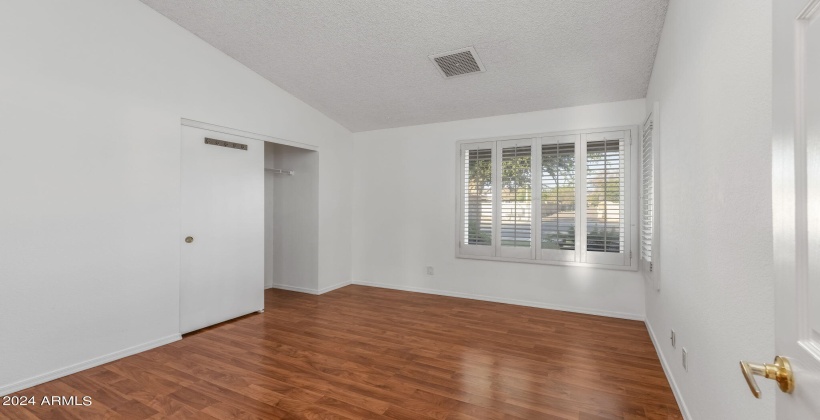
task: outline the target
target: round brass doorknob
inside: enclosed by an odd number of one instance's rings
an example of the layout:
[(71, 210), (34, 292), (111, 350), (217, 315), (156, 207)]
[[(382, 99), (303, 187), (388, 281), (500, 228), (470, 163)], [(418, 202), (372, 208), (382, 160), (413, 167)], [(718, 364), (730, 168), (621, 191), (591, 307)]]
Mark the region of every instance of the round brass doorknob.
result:
[(188, 243), (192, 243), (194, 239), (192, 236), (189, 236), (185, 238), (185, 242)]

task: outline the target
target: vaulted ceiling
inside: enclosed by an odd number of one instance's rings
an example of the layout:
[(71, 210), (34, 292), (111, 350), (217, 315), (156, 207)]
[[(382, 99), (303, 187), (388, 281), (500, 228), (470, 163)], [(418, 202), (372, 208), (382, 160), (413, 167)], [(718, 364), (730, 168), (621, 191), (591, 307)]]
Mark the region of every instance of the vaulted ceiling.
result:
[[(645, 97), (667, 6), (667, 0), (499, 0), (493, 1), (451, 0), (141, 0), (154, 9), (354, 132), (639, 98)], [(445, 80), (427, 56), (468, 46), (474, 46), (487, 71)]]

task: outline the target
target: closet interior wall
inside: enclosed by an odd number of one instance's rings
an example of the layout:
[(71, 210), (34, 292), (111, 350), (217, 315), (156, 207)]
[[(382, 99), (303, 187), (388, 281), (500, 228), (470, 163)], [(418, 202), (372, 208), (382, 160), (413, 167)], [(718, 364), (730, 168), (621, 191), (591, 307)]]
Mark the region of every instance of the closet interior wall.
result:
[[(318, 178), (319, 152), (267, 142), (265, 153), (265, 169), (266, 211), (265, 222), (265, 284), (267, 289), (273, 287), (309, 293), (318, 293), (318, 236), (319, 209)], [(278, 173), (275, 169), (294, 172), (292, 174)]]

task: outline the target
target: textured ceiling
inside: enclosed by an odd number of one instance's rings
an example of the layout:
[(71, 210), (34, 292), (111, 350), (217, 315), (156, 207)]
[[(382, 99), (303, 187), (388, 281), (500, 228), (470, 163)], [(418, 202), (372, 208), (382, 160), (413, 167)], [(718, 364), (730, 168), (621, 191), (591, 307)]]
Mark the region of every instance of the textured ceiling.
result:
[[(645, 97), (668, 0), (535, 0), (531, 1), (417, 0), (141, 0), (159, 12), (354, 132)], [(427, 56), (473, 45), (486, 68), (485, 72), (445, 80)]]

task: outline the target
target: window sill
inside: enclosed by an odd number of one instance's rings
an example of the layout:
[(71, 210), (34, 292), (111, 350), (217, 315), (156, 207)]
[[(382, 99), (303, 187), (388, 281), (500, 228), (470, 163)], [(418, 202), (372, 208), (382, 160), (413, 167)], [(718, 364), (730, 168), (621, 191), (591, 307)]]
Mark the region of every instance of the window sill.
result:
[(456, 253), (456, 258), (461, 259), (465, 259), (480, 260), (529, 264), (546, 265), (568, 266), (601, 269), (621, 271), (638, 271), (638, 264), (634, 258), (632, 264), (623, 266), (607, 264), (597, 264), (581, 262), (572, 262), (532, 259), (526, 259), (499, 257), (462, 254)]

